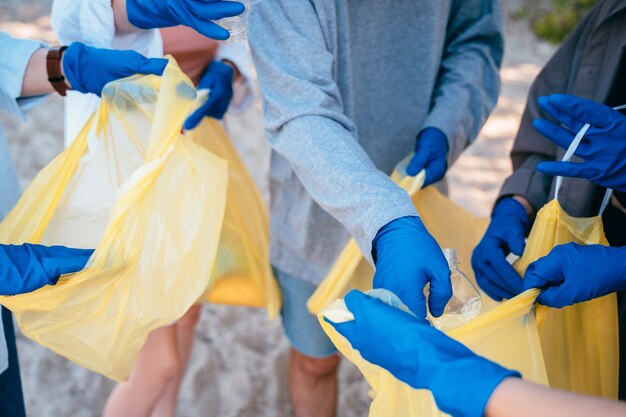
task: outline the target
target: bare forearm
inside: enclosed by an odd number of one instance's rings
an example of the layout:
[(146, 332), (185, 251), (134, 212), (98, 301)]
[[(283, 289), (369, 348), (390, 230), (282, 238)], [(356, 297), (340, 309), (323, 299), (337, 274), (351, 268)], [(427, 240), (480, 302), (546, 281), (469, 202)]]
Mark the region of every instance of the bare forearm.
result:
[(48, 80), (48, 77), (46, 65), (46, 57), (48, 50), (47, 48), (43, 48), (36, 51), (31, 57), (25, 72), (23, 80), (21, 95), (23, 97), (35, 96), (44, 94), (53, 93), (54, 89)]
[(524, 208), (529, 216), (529, 217), (533, 217), (535, 213), (533, 208), (529, 201), (524, 197), (519, 195), (513, 195), (513, 197), (512, 198), (519, 202)]
[(134, 32), (141, 30), (133, 25), (129, 22), (127, 13), (126, 4), (126, 0), (113, 0), (111, 1), (113, 12), (114, 12), (115, 26), (116, 31), (118, 34), (122, 34)]
[[(56, 91), (50, 82), (47, 67), (47, 56), (49, 49), (47, 48), (41, 48), (34, 52), (30, 59), (24, 75), (20, 97), (29, 97), (52, 93), (55, 93)], [(60, 64), (60, 71), (63, 76), (63, 57)], [(68, 89), (71, 89), (71, 86), (66, 78), (65, 83)]]
[(515, 378), (510, 378), (502, 382), (494, 392), (485, 410), (485, 417), (525, 417), (529, 416), (540, 417), (584, 417), (593, 416), (614, 417), (626, 415), (626, 403), (579, 395), (545, 387)]

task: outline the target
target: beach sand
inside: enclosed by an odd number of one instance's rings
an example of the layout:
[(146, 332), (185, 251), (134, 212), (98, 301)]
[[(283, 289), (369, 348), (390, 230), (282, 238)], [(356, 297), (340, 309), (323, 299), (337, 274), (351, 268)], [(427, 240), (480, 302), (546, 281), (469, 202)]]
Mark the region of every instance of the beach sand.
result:
[[(291, 415), (287, 379), (288, 342), (282, 334), (280, 321), (268, 321), (263, 310), (204, 305), (195, 340), (193, 355), (181, 392), (178, 415), (182, 417), (215, 416), (285, 417)], [(501, 183), (511, 170), (508, 156), (524, 105), (529, 84), (555, 48), (533, 37), (526, 21), (517, 21), (511, 17), (525, 2), (521, 0), (505, 0), (506, 50), (502, 72), (502, 93), (497, 106), (478, 139), (451, 168), (448, 175), (451, 198), (478, 215), (488, 215)], [(19, 335), (18, 342), (23, 384), (28, 413), (32, 417), (48, 416), (94, 417), (100, 415), (105, 401), (114, 383), (76, 365)], [(23, 187), (27, 184), (41, 168), (62, 150), (62, 99), (54, 95), (31, 113), (26, 124), (0, 112), (0, 122), (5, 128)], [(267, 196), (268, 147), (262, 132), (259, 101), (244, 115), (230, 116), (226, 122), (233, 138), (263, 192)], [(0, 0), (0, 30), (6, 30), (17, 36), (40, 38), (54, 43), (54, 36), (50, 29), (48, 13), (50, 0), (23, 1), (17, 0)], [(340, 372), (339, 417), (367, 416), (369, 404), (368, 387), (357, 370), (344, 359)]]

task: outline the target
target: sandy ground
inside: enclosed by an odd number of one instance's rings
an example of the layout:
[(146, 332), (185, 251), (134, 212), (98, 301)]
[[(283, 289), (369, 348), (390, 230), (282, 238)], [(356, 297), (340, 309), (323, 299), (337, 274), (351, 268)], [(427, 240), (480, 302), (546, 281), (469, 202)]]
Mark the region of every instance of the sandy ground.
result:
[[(288, 343), (282, 334), (279, 321), (269, 322), (262, 310), (205, 305), (196, 336), (192, 360), (181, 393), (178, 415), (182, 417), (209, 416), (240, 416), (279, 417), (291, 415), (287, 382)], [(487, 215), (502, 182), (511, 170), (508, 155), (524, 104), (530, 82), (555, 48), (535, 38), (525, 22), (514, 21), (511, 16), (524, 0), (505, 0), (506, 32), (506, 51), (502, 72), (502, 93), (496, 108), (475, 144), (470, 147), (448, 173), (451, 197), (474, 213)], [(113, 383), (58, 356), (20, 335), (18, 341), (27, 409), (30, 416), (91, 417), (99, 415)], [(6, 129), (22, 184), (26, 186), (38, 171), (62, 150), (62, 100), (55, 95), (31, 113), (27, 123), (22, 123), (0, 112), (0, 122)], [(54, 43), (54, 36), (50, 29), (48, 13), (50, 0), (0, 0), (0, 28), (18, 36), (38, 38)], [(230, 117), (227, 123), (238, 146), (266, 195), (267, 149), (261, 130), (259, 103), (243, 116)], [(341, 367), (339, 413), (341, 417), (366, 416), (368, 411), (367, 386), (356, 369), (345, 360)]]

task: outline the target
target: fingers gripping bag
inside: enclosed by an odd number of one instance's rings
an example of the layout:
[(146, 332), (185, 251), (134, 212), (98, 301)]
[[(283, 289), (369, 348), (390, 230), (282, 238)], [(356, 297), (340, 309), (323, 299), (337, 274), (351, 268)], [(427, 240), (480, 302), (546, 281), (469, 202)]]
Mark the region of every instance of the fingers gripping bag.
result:
[(269, 221), (265, 205), (258, 189), (235, 148), (217, 120), (205, 117), (201, 124), (185, 134), (215, 155), (227, 161), (229, 177), (226, 207), (215, 266), (212, 276), (211, 284), (206, 295), (203, 299), (212, 303), (267, 308), (269, 318), (276, 318), (281, 308), (281, 295), (272, 271), (269, 259)]
[[(520, 371), (525, 379), (541, 384), (547, 385), (547, 378), (533, 312), (533, 304), (539, 292), (538, 290), (529, 290), (468, 322), (445, 332), (451, 337), (464, 344), (476, 353), (508, 368)], [(369, 417), (401, 416), (406, 417), (442, 417), (447, 415), (439, 410), (430, 391), (416, 389), (397, 379), (386, 370), (363, 359), (358, 351), (352, 348), (348, 341), (323, 319), (325, 317), (334, 322), (354, 321), (354, 317), (342, 300), (337, 300), (317, 315), (324, 330), (341, 353), (357, 366), (371, 387), (372, 402), (370, 408)], [(369, 292), (370, 296), (375, 296), (397, 308), (408, 310), (393, 293), (386, 290), (374, 290)]]
[[(537, 306), (537, 319), (542, 347), (549, 379), (550, 386), (587, 395), (600, 396), (609, 399), (617, 399), (618, 387), (618, 320), (616, 294), (611, 294), (606, 296), (560, 309), (549, 308), (542, 306)], [(607, 191), (598, 216), (589, 218), (575, 218), (568, 215), (561, 207), (558, 201), (558, 195), (562, 181), (562, 177), (556, 177), (555, 198), (539, 211), (530, 233), (523, 255), (514, 266), (522, 276), (529, 264), (546, 255), (557, 245), (568, 243), (608, 245), (604, 232), (601, 215), (609, 201), (612, 194), (611, 190)], [(569, 161), (589, 126), (585, 126), (575, 138), (562, 160)], [(593, 279), (593, 271), (589, 271), (589, 279)]]
[(18, 244), (26, 242), (96, 249), (84, 271), (61, 277), (57, 285), (44, 287), (32, 293), (0, 298), (0, 303), (14, 312), (20, 327), (26, 336), (80, 365), (116, 380), (125, 380), (129, 375), (135, 359), (149, 332), (178, 319), (200, 298), (209, 284), (217, 250), (226, 200), (227, 166), (225, 162), (180, 133), (184, 120), (196, 100), (195, 88), (171, 59), (162, 76), (135, 76), (111, 83), (104, 88), (101, 105), (72, 144), (41, 171), (26, 190), (17, 205), (0, 226), (0, 242)]
[[(410, 195), (421, 219), (430, 233), (442, 248), (455, 248), (460, 265), (470, 265), (472, 251), (482, 237), (488, 225), (489, 219), (476, 217), (457, 205), (432, 186), (422, 189), (425, 176), (424, 170), (415, 177), (406, 176), (406, 168), (410, 157), (400, 163), (390, 177)], [(324, 308), (337, 299), (342, 297), (353, 288), (366, 291), (372, 288), (374, 269), (364, 258), (355, 241), (351, 239), (337, 259), (328, 274), (308, 301), (308, 308), (314, 314), (320, 313)], [(491, 301), (489, 297), (483, 296), (486, 310), (495, 307), (496, 303)], [(470, 280), (477, 288), (472, 269), (468, 267), (465, 272)]]

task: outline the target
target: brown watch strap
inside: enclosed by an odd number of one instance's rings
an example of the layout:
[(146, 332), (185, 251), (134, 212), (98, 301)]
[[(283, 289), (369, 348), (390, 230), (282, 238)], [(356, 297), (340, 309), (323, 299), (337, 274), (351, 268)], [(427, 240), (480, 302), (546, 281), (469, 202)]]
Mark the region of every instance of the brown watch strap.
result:
[(61, 69), (61, 62), (64, 51), (68, 48), (66, 45), (61, 47), (54, 47), (49, 49), (46, 60), (47, 66), (48, 79), (54, 88), (61, 96), (66, 96), (67, 89), (69, 89), (65, 81), (65, 78)]

